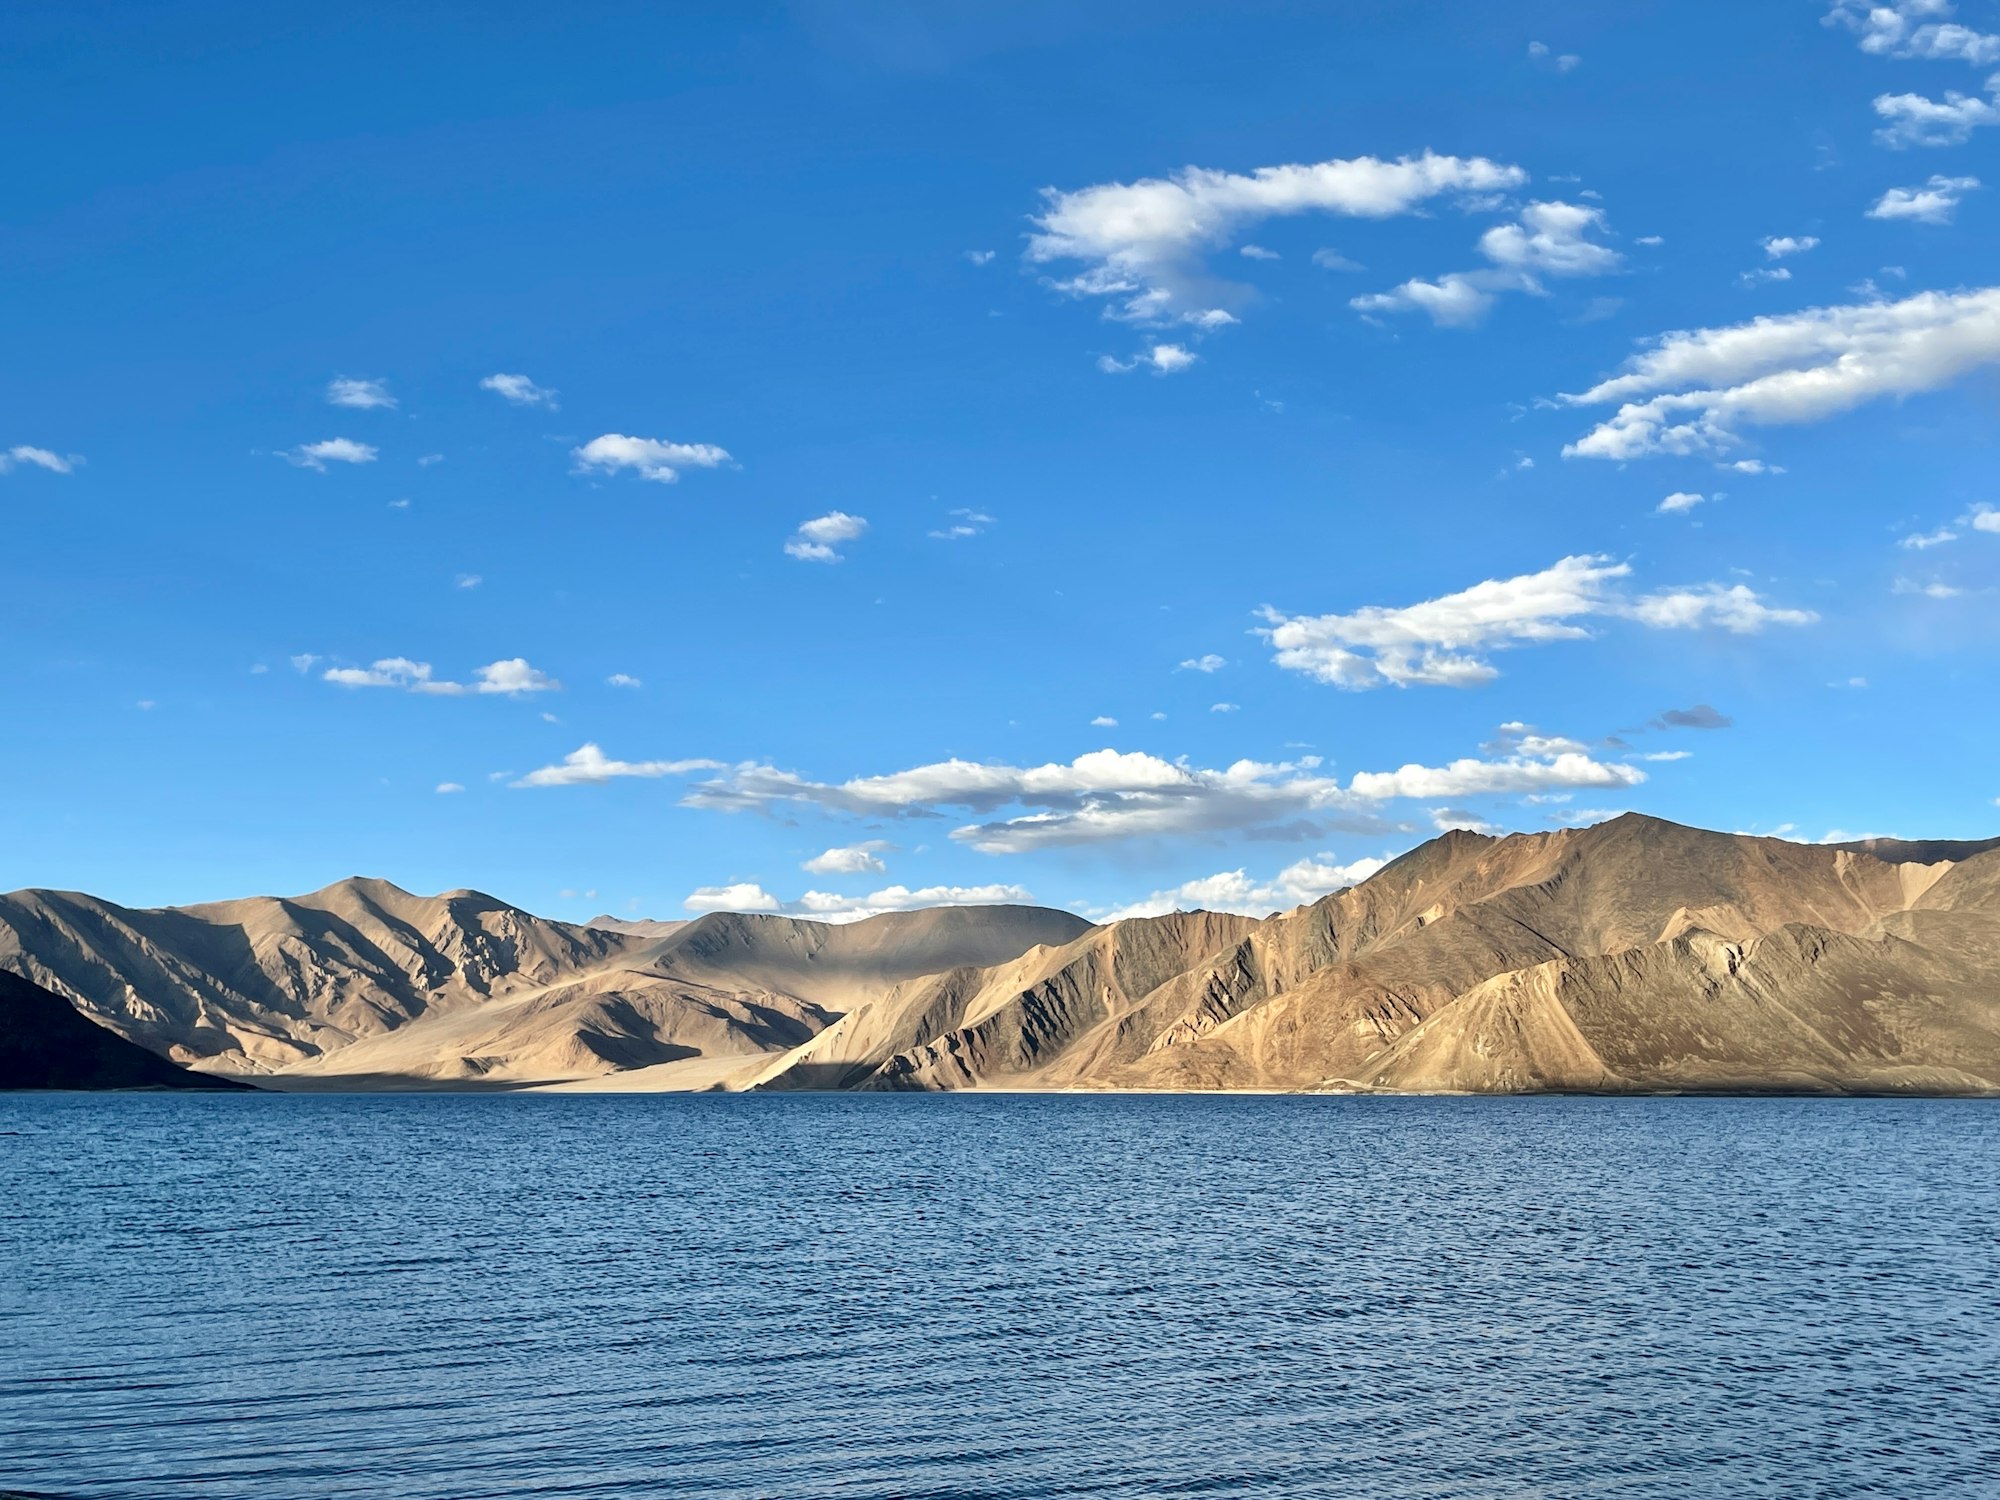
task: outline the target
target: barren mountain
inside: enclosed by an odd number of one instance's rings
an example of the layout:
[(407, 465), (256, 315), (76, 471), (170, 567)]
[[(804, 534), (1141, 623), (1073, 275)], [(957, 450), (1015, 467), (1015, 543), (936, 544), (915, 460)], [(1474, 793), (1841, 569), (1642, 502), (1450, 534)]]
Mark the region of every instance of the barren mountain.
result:
[(203, 1089), (234, 1090), (243, 1085), (185, 1070), (126, 1040), (83, 1016), (65, 998), (10, 973), (0, 972), (0, 1089)]
[(1192, 911), (1093, 927), (1068, 913), (1017, 907), (935, 908), (838, 925), (770, 915), (714, 914), (684, 923), (551, 923), (470, 891), (420, 898), (379, 881), (347, 881), (310, 896), (143, 912), (52, 891), (0, 896), (0, 966), (47, 984), (118, 1035), (181, 1061), (286, 1087), (455, 1087), (567, 1083), (585, 1087), (822, 1089), (1105, 1088), (1183, 1089), (2000, 1091), (2000, 841), (1816, 845), (1706, 832), (1631, 814), (1591, 828), (1495, 838), (1459, 831), (1428, 842), (1356, 886), (1267, 920)]
[[(766, 1087), (1384, 1088), (1489, 1092), (1539, 1089), (1798, 1088), (1975, 1092), (2000, 1087), (2000, 849), (1966, 845), (1967, 864), (1892, 862), (1853, 850), (1711, 833), (1632, 815), (1593, 828), (1495, 839), (1462, 831), (1431, 841), (1354, 888), (1260, 923), (1172, 916), (1115, 923), (1040, 961), (908, 985), (845, 1017), (762, 1078)], [(1124, 954), (1169, 955), (1163, 965), (1123, 961)]]
[(64, 995), (86, 1016), (154, 1053), (222, 1075), (257, 1076), (278, 1087), (470, 1085), (570, 1079), (702, 1061), (657, 1077), (669, 1086), (708, 1081), (808, 1040), (838, 1013), (912, 976), (938, 968), (1005, 963), (1037, 943), (1065, 941), (1089, 925), (1071, 914), (1032, 908), (948, 909), (892, 914), (841, 926), (771, 916), (718, 914), (683, 923), (631, 923), (625, 931), (547, 921), (472, 891), (422, 898), (380, 880), (350, 879), (303, 897), (250, 899), (183, 908), (132, 910), (74, 892), (26, 891), (0, 897), (0, 971), (14, 971)]

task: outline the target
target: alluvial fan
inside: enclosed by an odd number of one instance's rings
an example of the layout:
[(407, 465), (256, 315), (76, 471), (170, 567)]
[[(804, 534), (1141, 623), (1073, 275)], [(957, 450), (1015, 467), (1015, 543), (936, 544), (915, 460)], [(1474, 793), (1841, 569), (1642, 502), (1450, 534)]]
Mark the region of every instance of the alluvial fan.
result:
[(0, 1366), (0, 1486), (83, 1500), (677, 1495), (903, 1497), (1364, 1495), (1416, 1500), (1565, 1496), (1990, 1495), (2000, 1430), (1996, 1412), (2000, 1113), (1981, 1101), (868, 1095), (305, 1097), (299, 1095), (1, 1096), (0, 1281), (8, 1287)]

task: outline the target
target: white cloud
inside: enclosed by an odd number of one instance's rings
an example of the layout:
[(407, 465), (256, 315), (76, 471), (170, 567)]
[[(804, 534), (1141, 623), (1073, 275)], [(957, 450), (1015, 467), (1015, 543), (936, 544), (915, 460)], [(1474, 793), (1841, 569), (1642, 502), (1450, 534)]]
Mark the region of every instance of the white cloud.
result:
[(537, 769), (511, 782), (512, 786), (521, 788), (598, 784), (617, 778), (655, 778), (684, 775), (691, 772), (724, 769), (721, 762), (699, 759), (628, 762), (608, 759), (596, 743), (586, 743), (566, 756), (560, 764)]
[(375, 446), (343, 438), (335, 438), (300, 446), (283, 452), (280, 456), (297, 466), (325, 472), (328, 463), (363, 464), (373, 462), (379, 457)]
[[(1886, 123), (1874, 133), (1877, 142), (1892, 149), (1953, 146), (1965, 143), (1975, 129), (2000, 123), (2000, 107), (1984, 99), (1948, 89), (1941, 101), (1914, 93), (1884, 94), (1874, 98), (1873, 108)], [(2000, 74), (1988, 81), (1988, 88), (2000, 91)]]
[(858, 817), (935, 817), (948, 807), (983, 817), (1012, 810), (1012, 816), (957, 827), (950, 837), (983, 853), (1004, 854), (1129, 839), (1245, 832), (1265, 838), (1319, 838), (1332, 831), (1382, 833), (1393, 827), (1378, 811), (1381, 800), (1405, 795), (1419, 773), (1439, 777), (1470, 792), (1572, 786), (1627, 786), (1645, 778), (1634, 766), (1602, 764), (1574, 751), (1541, 758), (1522, 751), (1494, 761), (1467, 760), (1435, 773), (1414, 765), (1381, 776), (1362, 773), (1346, 786), (1323, 770), (1318, 756), (1278, 764), (1244, 760), (1212, 771), (1142, 753), (1104, 749), (1068, 762), (1026, 767), (955, 760), (834, 784), (815, 782), (764, 764), (745, 764), (690, 788), (682, 805), (722, 811), (767, 811), (800, 804)]
[(1286, 866), (1269, 880), (1256, 880), (1241, 868), (1196, 879), (1096, 915), (1101, 922), (1155, 916), (1175, 911), (1198, 910), (1229, 912), (1258, 917), (1310, 903), (1339, 890), (1359, 884), (1385, 865), (1386, 859), (1367, 857), (1344, 864), (1336, 863), (1331, 855), (1321, 854)]
[(1227, 714), (1238, 712), (1241, 705), (1231, 702), (1217, 702), (1210, 705), (1210, 713)]
[(1421, 310), (1440, 326), (1468, 327), (1481, 320), (1498, 294), (1509, 290), (1544, 295), (1541, 276), (1569, 277), (1603, 275), (1620, 267), (1620, 253), (1587, 237), (1606, 228), (1601, 209), (1558, 201), (1536, 201), (1522, 209), (1516, 222), (1494, 227), (1482, 235), (1477, 248), (1493, 265), (1488, 269), (1449, 273), (1432, 282), (1414, 278), (1387, 292), (1352, 297), (1349, 306), (1365, 314)]
[(1093, 718), (1090, 722), (1092, 727), (1117, 727), (1118, 721), (1115, 717), (1100, 715)]
[[(441, 453), (432, 453), (419, 456), (416, 460), (417, 465), (423, 469), (445, 461), (445, 456)], [(407, 500), (403, 504), (407, 505)]]
[(838, 545), (857, 539), (868, 529), (867, 519), (836, 510), (801, 523), (792, 538), (786, 542), (783, 549), (787, 555), (799, 560), (826, 563), (837, 563), (844, 560), (844, 555), (837, 550)]
[(913, 890), (898, 884), (857, 898), (810, 890), (794, 901), (785, 902), (756, 884), (747, 882), (724, 886), (699, 888), (684, 900), (684, 908), (694, 912), (727, 911), (779, 913), (823, 922), (846, 923), (889, 912), (949, 906), (1032, 903), (1032, 893), (1019, 885), (933, 886)]
[(712, 444), (686, 444), (612, 433), (600, 436), (571, 451), (579, 472), (615, 473), (628, 468), (647, 480), (665, 483), (677, 482), (681, 468), (712, 468), (733, 462), (729, 452)]
[(685, 899), (682, 906), (689, 911), (700, 913), (720, 911), (777, 913), (781, 907), (779, 900), (757, 884), (747, 882), (723, 886), (699, 887)]
[(1837, 0), (1823, 20), (1827, 26), (1843, 25), (1858, 35), (1861, 49), (1871, 54), (1906, 59), (1958, 60), (1978, 65), (2000, 61), (2000, 36), (1979, 32), (1951, 20), (1955, 9), (1949, 0)]
[(620, 672), (612, 674), (606, 678), (606, 683), (611, 686), (623, 688), (638, 689), (643, 686), (641, 679), (630, 674)]
[(1214, 653), (1210, 653), (1198, 657), (1181, 660), (1176, 670), (1190, 670), (1208, 674), (1213, 674), (1227, 665), (1226, 659)]
[(1985, 504), (1979, 504), (1968, 516), (1966, 522), (1974, 530), (1991, 534), (2000, 534), (2000, 510)]
[(1923, 584), (1907, 578), (1897, 578), (1892, 585), (1892, 592), (1898, 595), (1918, 595), (1935, 600), (1946, 600), (1960, 596), (1964, 590), (1940, 581)]
[(1169, 343), (1158, 343), (1127, 361), (1120, 361), (1109, 355), (1100, 356), (1097, 362), (1099, 370), (1108, 374), (1123, 374), (1144, 366), (1157, 376), (1177, 373), (1190, 367), (1199, 357), (1179, 344)]
[[(533, 667), (523, 658), (503, 659), (475, 669), (476, 682), (469, 684), (435, 678), (431, 664), (402, 657), (379, 659), (366, 668), (330, 668), (321, 675), (324, 681), (351, 688), (379, 687), (400, 689), (424, 695), (457, 696), (469, 694), (499, 694), (512, 696), (560, 689), (561, 684)], [(291, 661), (301, 671), (308, 670), (318, 657), (294, 656)]]
[(890, 843), (880, 840), (871, 840), (851, 845), (830, 848), (802, 863), (801, 868), (808, 873), (850, 875), (885, 872), (886, 866), (880, 855), (895, 848)]
[(984, 266), (988, 264), (995, 258), (996, 252), (991, 249), (985, 250), (968, 250), (963, 252), (965, 259), (975, 266)]
[(447, 781), (438, 784), (434, 791), (439, 794), (451, 794), (462, 793), (465, 789), (462, 784)]
[(1539, 41), (1531, 41), (1527, 47), (1527, 53), (1530, 58), (1548, 63), (1559, 71), (1565, 73), (1574, 70), (1582, 61), (1579, 55), (1566, 53), (1560, 54), (1554, 53), (1548, 45)]
[(1631, 757), (1640, 761), (1665, 763), (1674, 762), (1691, 758), (1695, 752), (1687, 750), (1668, 750), (1642, 753)]
[(18, 465), (27, 465), (40, 468), (56, 474), (71, 474), (83, 460), (75, 455), (61, 455), (51, 450), (31, 445), (15, 445), (0, 452), (0, 475)]
[(1773, 282), (1784, 282), (1792, 279), (1792, 273), (1789, 268), (1779, 266), (1757, 268), (1740, 273), (1738, 283), (1744, 286), (1753, 286)]
[(1780, 259), (1807, 252), (1818, 246), (1820, 242), (1816, 236), (1767, 236), (1760, 242), (1767, 256), (1772, 259)]
[(1262, 246), (1254, 244), (1245, 244), (1239, 248), (1239, 254), (1248, 259), (1264, 261), (1272, 261), (1282, 258), (1279, 253)]
[(1704, 502), (1706, 497), (1700, 493), (1684, 492), (1674, 492), (1662, 499), (1654, 510), (1659, 514), (1672, 514), (1688, 512)]
[(1971, 176), (1951, 177), (1935, 173), (1923, 186), (1889, 189), (1867, 212), (1867, 217), (1882, 220), (1909, 220), (1935, 226), (1950, 224), (1965, 194), (1980, 187), (1980, 180)]
[(1639, 245), (1650, 248), (1657, 247), (1664, 243), (1664, 237), (1656, 234), (1639, 236), (1634, 242)]
[(1117, 298), (1111, 315), (1143, 322), (1193, 321), (1239, 292), (1209, 275), (1205, 256), (1234, 242), (1241, 232), (1270, 218), (1314, 212), (1378, 220), (1405, 215), (1440, 196), (1510, 190), (1528, 181), (1523, 169), (1486, 160), (1427, 154), (1390, 161), (1368, 157), (1269, 167), (1242, 174), (1189, 167), (1169, 178), (1100, 184), (1069, 192), (1048, 189), (1026, 252), (1031, 263), (1079, 262), (1083, 270), (1057, 286), (1072, 295)]
[(1322, 247), (1314, 251), (1310, 258), (1312, 265), (1325, 270), (1339, 272), (1357, 272), (1367, 269), (1361, 264), (1353, 260), (1332, 247)]
[(1958, 533), (1947, 528), (1942, 527), (1927, 533), (1913, 533), (1902, 538), (1898, 544), (1902, 548), (1912, 550), (1926, 550), (1958, 540)]
[(929, 538), (945, 540), (958, 540), (980, 535), (986, 528), (994, 523), (994, 516), (973, 508), (956, 508), (949, 513), (952, 519), (947, 526), (927, 532)]
[(1600, 762), (1581, 752), (1565, 751), (1545, 760), (1521, 755), (1498, 760), (1461, 759), (1441, 768), (1410, 764), (1392, 772), (1366, 772), (1355, 775), (1350, 790), (1365, 798), (1380, 800), (1395, 798), (1452, 798), (1483, 794), (1531, 792), (1563, 787), (1629, 787), (1644, 782), (1646, 774), (1627, 764)]
[(483, 581), (482, 575), (469, 573), (463, 573), (456, 575), (455, 586), (463, 591), (479, 587)]
[(1779, 475), (1788, 472), (1783, 466), (1772, 465), (1754, 457), (1725, 463), (1718, 463), (1717, 467), (1733, 472), (1751, 475)]
[(1734, 445), (1739, 426), (1798, 424), (1818, 421), (1884, 396), (1905, 396), (1942, 387), (1974, 368), (2000, 360), (2000, 286), (1950, 294), (1927, 292), (1893, 303), (1876, 301), (1767, 316), (1731, 326), (1668, 333), (1626, 364), (1624, 371), (1562, 401), (1576, 406), (1620, 402), (1617, 414), (1562, 450), (1565, 456), (1628, 459), (1646, 455), (1708, 453)]
[(396, 399), (388, 390), (383, 380), (337, 377), (330, 381), (324, 397), (329, 404), (340, 407), (358, 409), (394, 409), (397, 405)]
[(1806, 611), (1770, 609), (1748, 587), (1713, 584), (1632, 597), (1615, 586), (1632, 570), (1601, 555), (1566, 556), (1541, 572), (1482, 582), (1459, 592), (1405, 607), (1368, 606), (1347, 614), (1290, 617), (1269, 608), (1262, 612), (1276, 665), (1350, 691), (1390, 685), (1473, 686), (1499, 676), (1484, 654), (1519, 646), (1588, 638), (1591, 632), (1577, 621), (1590, 617), (1627, 618), (1654, 628), (1688, 628), (1707, 624), (1742, 633), (1769, 624), (1805, 624), (1816, 618)]
[(479, 383), (480, 388), (496, 393), (511, 404), (519, 406), (540, 406), (552, 410), (557, 409), (558, 391), (541, 387), (526, 375), (499, 373), (482, 378)]

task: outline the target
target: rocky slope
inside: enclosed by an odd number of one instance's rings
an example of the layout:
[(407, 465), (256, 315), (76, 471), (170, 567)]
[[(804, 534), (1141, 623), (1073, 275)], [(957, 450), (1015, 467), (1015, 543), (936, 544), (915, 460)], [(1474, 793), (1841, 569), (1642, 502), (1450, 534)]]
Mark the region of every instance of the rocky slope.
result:
[(465, 1087), (569, 1083), (585, 1087), (957, 1090), (961, 1088), (2000, 1092), (2000, 841), (1818, 846), (1708, 832), (1631, 814), (1591, 828), (1497, 838), (1453, 832), (1410, 852), (1360, 885), (1266, 920), (1193, 911), (1093, 927), (1068, 913), (1018, 907), (938, 908), (834, 925), (770, 915), (714, 914), (683, 923), (556, 924), (468, 891), (420, 898), (379, 881), (347, 881), (310, 896), (141, 912), (62, 892), (0, 896), (0, 966), (49, 985), (111, 1031), (176, 1060), (285, 1087)]
[[(1691, 1089), (1988, 1091), (2000, 1084), (2000, 848), (1972, 844), (1965, 863), (1889, 861), (1855, 850), (1711, 833), (1630, 815), (1593, 828), (1501, 838), (1454, 832), (1419, 848), (1359, 886), (1259, 923), (1181, 915), (1115, 923), (1036, 963), (947, 976), (896, 991), (845, 1017), (758, 1080), (765, 1087), (1365, 1088), (1466, 1091)], [(1163, 963), (1122, 962), (1124, 954), (1165, 955)]]
[(191, 1089), (236, 1090), (243, 1085), (188, 1071), (120, 1037), (83, 1016), (65, 998), (12, 974), (0, 972), (0, 1090), (31, 1089)]
[(887, 915), (840, 927), (773, 916), (718, 914), (683, 923), (630, 923), (621, 930), (548, 921), (473, 891), (419, 897), (381, 880), (351, 879), (307, 895), (138, 911), (77, 893), (29, 890), (0, 897), (0, 967), (55, 990), (103, 1027), (156, 1054), (218, 1075), (253, 1076), (278, 1087), (441, 1086), (583, 1078), (696, 1060), (753, 1063), (807, 1041), (839, 1013), (908, 978), (934, 969), (1007, 962), (1038, 943), (1065, 941), (1089, 925), (1071, 914), (1031, 908), (944, 909)]

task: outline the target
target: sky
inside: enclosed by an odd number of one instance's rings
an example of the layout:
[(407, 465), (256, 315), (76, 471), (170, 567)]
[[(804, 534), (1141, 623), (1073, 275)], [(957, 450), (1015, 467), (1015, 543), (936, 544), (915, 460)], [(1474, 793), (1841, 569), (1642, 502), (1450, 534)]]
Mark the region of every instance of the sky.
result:
[(937, 902), (1034, 901), (1100, 917), (1197, 905), (1262, 913), (1317, 898), (1445, 829), (1548, 831), (1634, 810), (1701, 826), (1810, 839), (1987, 836), (2000, 829), (2000, 263), (2000, 3), (1696, 3), (973, 3), (253, 5), (13, 3), (0, 18), (0, 121), (15, 142), (0, 216), (1, 887), (60, 886), (139, 906), (305, 891), (360, 873), (426, 892), (469, 886), (562, 919), (761, 909), (837, 919)]

